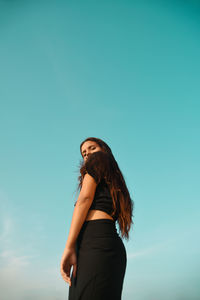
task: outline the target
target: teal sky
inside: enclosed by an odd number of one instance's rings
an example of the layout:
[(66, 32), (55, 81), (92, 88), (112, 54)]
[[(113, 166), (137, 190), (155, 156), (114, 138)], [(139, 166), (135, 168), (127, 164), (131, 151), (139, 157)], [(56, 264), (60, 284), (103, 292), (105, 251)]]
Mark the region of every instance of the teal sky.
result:
[(0, 1), (0, 145), (0, 289), (4, 300), (67, 300), (69, 286), (63, 280), (60, 274), (60, 261), (67, 238), (77, 194), (76, 190), (80, 156), (79, 145), (86, 137), (93, 136), (103, 139), (110, 146), (123, 174), (135, 204), (133, 225), (128, 242), (124, 240), (128, 257), (128, 261), (123, 290), (123, 300), (197, 300), (200, 296), (199, 280), (200, 254), (199, 230), (200, 220), (199, 188), (200, 166), (199, 112), (200, 104), (200, 6), (198, 1), (144, 1), (103, 1), (5, 1)]

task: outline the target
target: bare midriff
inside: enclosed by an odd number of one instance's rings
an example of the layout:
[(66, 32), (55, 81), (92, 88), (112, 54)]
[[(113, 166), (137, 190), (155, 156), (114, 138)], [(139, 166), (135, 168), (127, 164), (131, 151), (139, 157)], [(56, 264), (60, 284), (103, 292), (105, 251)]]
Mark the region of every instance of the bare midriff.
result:
[(88, 221), (88, 220), (103, 219), (109, 219), (113, 220), (113, 219), (110, 215), (105, 212), (98, 210), (89, 210), (85, 220)]

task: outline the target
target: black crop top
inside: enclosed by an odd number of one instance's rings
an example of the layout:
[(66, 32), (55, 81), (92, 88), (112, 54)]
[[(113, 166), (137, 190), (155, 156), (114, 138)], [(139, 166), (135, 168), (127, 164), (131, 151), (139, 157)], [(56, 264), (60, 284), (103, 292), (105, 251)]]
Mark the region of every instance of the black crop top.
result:
[[(88, 174), (92, 176), (97, 184), (97, 185), (93, 201), (89, 209), (90, 210), (94, 209), (103, 211), (109, 214), (110, 216), (113, 211), (113, 203), (109, 188), (104, 178), (106, 174), (108, 174), (110, 166), (110, 161), (109, 154), (106, 153), (102, 151), (98, 151), (91, 154), (90, 154), (86, 162), (85, 163), (85, 169)], [(118, 214), (116, 213), (112, 217), (115, 222), (118, 218)]]

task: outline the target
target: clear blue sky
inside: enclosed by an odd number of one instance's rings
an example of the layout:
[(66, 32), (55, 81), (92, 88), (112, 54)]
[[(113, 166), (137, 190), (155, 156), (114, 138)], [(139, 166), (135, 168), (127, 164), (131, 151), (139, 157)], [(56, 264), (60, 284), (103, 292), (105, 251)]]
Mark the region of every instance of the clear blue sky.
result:
[(123, 300), (197, 300), (200, 296), (199, 280), (200, 256), (199, 228), (200, 222), (199, 186), (200, 148), (199, 129), (200, 88), (200, 6), (198, 1), (144, 1), (87, 1), (22, 1), (0, 1), (0, 142), (0, 290), (4, 300), (67, 300), (68, 286), (61, 277), (59, 267), (70, 225), (75, 201), (80, 154), (79, 145), (87, 136), (94, 136), (105, 140), (111, 148), (125, 179), (131, 195), (135, 203), (134, 222), (129, 242), (124, 241), (129, 256), (123, 291)]

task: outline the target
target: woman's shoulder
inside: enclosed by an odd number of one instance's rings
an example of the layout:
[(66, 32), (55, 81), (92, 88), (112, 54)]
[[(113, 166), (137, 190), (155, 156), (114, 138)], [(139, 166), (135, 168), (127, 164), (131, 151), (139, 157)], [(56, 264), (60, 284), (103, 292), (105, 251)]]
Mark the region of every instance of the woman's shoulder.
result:
[(108, 153), (101, 151), (97, 151), (92, 153), (91, 153), (88, 158), (85, 164), (87, 166), (85, 167), (92, 165), (94, 165), (98, 167), (103, 166), (104, 166), (110, 162), (110, 158)]
[(110, 163), (110, 159), (108, 154), (102, 151), (97, 151), (90, 154), (86, 162), (85, 161), (85, 166), (87, 173), (94, 177), (96, 182), (99, 183), (104, 175), (108, 171)]
[(101, 151), (98, 151), (91, 153), (88, 158), (86, 162), (86, 163), (94, 161), (103, 160), (105, 160), (109, 159), (109, 154), (107, 152)]

